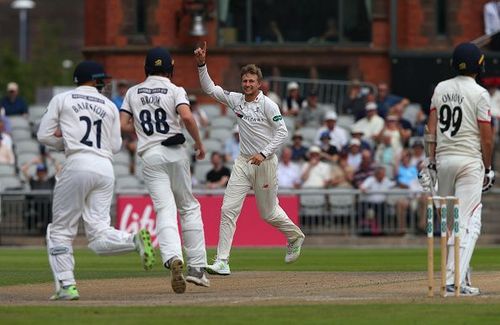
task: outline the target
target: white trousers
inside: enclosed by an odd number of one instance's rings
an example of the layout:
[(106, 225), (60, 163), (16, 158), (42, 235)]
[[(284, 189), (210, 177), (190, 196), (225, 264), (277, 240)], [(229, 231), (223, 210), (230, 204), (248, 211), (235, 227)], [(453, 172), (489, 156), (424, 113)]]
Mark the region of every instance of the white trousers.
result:
[(187, 265), (195, 267), (203, 267), (207, 265), (207, 261), (203, 225), (199, 203), (192, 193), (189, 160), (182, 146), (165, 147), (159, 145), (146, 150), (141, 157), (144, 161), (143, 176), (153, 202), (156, 214), (156, 231), (163, 263), (175, 256), (183, 258), (182, 250), (177, 221), (177, 209), (179, 212), (181, 229), (182, 227), (183, 246), (186, 257)]
[(217, 252), (217, 258), (226, 260), (229, 259), (230, 251), (238, 217), (239, 217), (244, 200), (248, 192), (252, 189), (254, 190), (261, 218), (271, 225), (275, 227), (285, 235), (289, 242), (304, 236), (300, 228), (291, 221), (285, 212), (279, 205), (277, 194), (278, 187), (276, 174), (278, 162), (276, 155), (262, 162), (260, 166), (253, 165), (248, 162), (248, 158), (240, 156), (235, 161), (227, 187), (225, 191), (221, 213), (219, 240)]
[[(50, 263), (56, 282), (56, 290), (61, 286), (75, 284), (74, 271), (74, 263), (72, 243), (77, 233), (80, 217), (83, 217), (85, 230), (89, 243), (88, 247), (98, 254), (106, 255), (133, 251), (136, 249), (133, 239), (134, 235), (111, 227), (110, 207), (113, 194), (114, 180), (111, 163), (106, 158), (102, 161), (104, 170), (111, 169), (111, 176), (105, 176), (101, 173), (75, 169), (80, 164), (85, 163), (85, 160), (72, 159), (64, 167), (54, 189), (53, 208), (53, 219), (47, 230), (47, 243)], [(92, 157), (94, 162), (104, 158)]]
[[(449, 156), (437, 156), (438, 196), (456, 196), (459, 200), (459, 216), (461, 245), (460, 254), (461, 264), (460, 276), (463, 282), (469, 265), (462, 265), (465, 260), (470, 260), (475, 245), (475, 241), (479, 235), (480, 227), (481, 221), (480, 208), (482, 192), (482, 184), (484, 176), (484, 167), (481, 158), (475, 158), (460, 156)], [(453, 259), (454, 239), (451, 235), (448, 243), (447, 284), (453, 284), (454, 280), (454, 266)], [(473, 239), (471, 240), (471, 234), (475, 234)], [(479, 220), (471, 220), (471, 218), (476, 218)], [(453, 220), (448, 220), (449, 224)]]

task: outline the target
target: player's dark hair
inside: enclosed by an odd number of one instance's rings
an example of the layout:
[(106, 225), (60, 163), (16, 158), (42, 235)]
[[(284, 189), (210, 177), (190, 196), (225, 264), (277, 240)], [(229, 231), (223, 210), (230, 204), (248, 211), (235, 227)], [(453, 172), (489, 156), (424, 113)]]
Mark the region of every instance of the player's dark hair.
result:
[(242, 77), (246, 74), (252, 74), (257, 75), (258, 79), (258, 81), (261, 81), (263, 78), (262, 72), (260, 68), (257, 65), (253, 64), (250, 64), (246, 65), (241, 68), (240, 77)]

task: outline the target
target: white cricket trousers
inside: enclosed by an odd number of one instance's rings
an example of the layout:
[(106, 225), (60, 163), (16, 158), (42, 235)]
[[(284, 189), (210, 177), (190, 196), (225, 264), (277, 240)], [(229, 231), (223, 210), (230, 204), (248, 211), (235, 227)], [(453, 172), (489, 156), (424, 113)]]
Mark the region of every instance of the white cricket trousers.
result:
[(298, 226), (291, 221), (285, 212), (279, 205), (279, 201), (277, 197), (278, 184), (277, 179), (277, 172), (278, 158), (274, 155), (263, 161), (259, 166), (251, 164), (248, 160), (251, 157), (245, 157), (241, 155), (235, 161), (227, 187), (225, 191), (222, 206), (218, 248), (217, 251), (217, 259), (228, 260), (238, 217), (239, 217), (244, 200), (248, 192), (252, 189), (254, 190), (257, 203), (261, 218), (271, 225), (275, 227), (285, 235), (289, 242), (291, 242), (304, 235)]
[(199, 203), (192, 193), (191, 177), (188, 157), (183, 146), (166, 147), (159, 144), (146, 150), (141, 156), (144, 162), (143, 176), (153, 202), (156, 214), (156, 232), (159, 243), (163, 264), (175, 256), (183, 260), (182, 250), (177, 221), (177, 210), (179, 211), (183, 242), (187, 265), (194, 267), (205, 267), (207, 263), (204, 232)]
[[(482, 185), (484, 177), (484, 166), (480, 157), (476, 158), (456, 155), (437, 156), (438, 196), (456, 196), (459, 200), (459, 216), (460, 230), (459, 232), (461, 241), (460, 248), (460, 271), (462, 283), (464, 280), (481, 227), (481, 207)], [(454, 280), (454, 256), (453, 252), (454, 244), (454, 239), (451, 235), (448, 244), (447, 279), (447, 284), (453, 284)], [(448, 219), (448, 224), (454, 221)]]
[(74, 261), (72, 243), (77, 234), (80, 217), (83, 217), (85, 231), (89, 242), (88, 247), (99, 255), (117, 254), (136, 250), (133, 239), (134, 235), (111, 227), (110, 209), (114, 185), (114, 177), (112, 165), (109, 159), (103, 158), (95, 155), (81, 154), (75, 154), (68, 157), (54, 188), (52, 223), (47, 226), (47, 245), (49, 256), (49, 260), (56, 282), (56, 291), (62, 286), (75, 284), (74, 271)]

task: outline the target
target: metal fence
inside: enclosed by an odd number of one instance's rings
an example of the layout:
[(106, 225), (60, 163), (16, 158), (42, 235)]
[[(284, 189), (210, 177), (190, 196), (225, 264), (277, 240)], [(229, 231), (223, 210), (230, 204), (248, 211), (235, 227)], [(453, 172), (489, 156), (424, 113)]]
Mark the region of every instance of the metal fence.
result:
[[(283, 99), (287, 97), (287, 84), (290, 82), (297, 82), (299, 85), (299, 91), (302, 97), (306, 98), (308, 93), (313, 90), (317, 93), (318, 98), (318, 102), (322, 103), (334, 110), (339, 114), (350, 114), (342, 109), (347, 98), (349, 87), (353, 85), (353, 81), (335, 80), (309, 79), (303, 78), (268, 77), (270, 78), (265, 78), (270, 81), (271, 89), (274, 91)], [(370, 91), (376, 94), (376, 87), (374, 84), (366, 82), (361, 82), (360, 85), (363, 93), (366, 94)]]
[[(425, 208), (425, 199), (420, 194), (403, 190), (394, 190), (385, 192), (369, 193), (362, 193), (357, 190), (345, 190), (335, 189), (319, 190), (294, 190), (280, 191), (280, 194), (297, 195), (299, 199), (299, 220), (301, 228), (308, 234), (355, 235), (392, 235), (405, 233), (416, 234), (424, 230), (425, 222), (422, 218), (423, 212), (419, 212), (419, 208)], [(52, 213), (52, 191), (22, 191), (0, 192), (0, 235), (44, 235), (47, 224), (51, 221)], [(195, 194), (200, 194), (222, 195), (224, 191), (194, 190)], [(113, 223), (115, 210), (113, 205), (111, 210)], [(145, 192), (135, 192), (127, 194), (145, 194)], [(83, 234), (83, 227), (79, 227), (79, 232)]]

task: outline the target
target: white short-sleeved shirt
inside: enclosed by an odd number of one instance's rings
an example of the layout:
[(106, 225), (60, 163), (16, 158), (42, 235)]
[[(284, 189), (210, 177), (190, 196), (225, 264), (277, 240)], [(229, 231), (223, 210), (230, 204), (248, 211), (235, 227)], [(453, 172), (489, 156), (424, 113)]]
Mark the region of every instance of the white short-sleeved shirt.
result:
[[(75, 89), (55, 96), (50, 102), (40, 124), (37, 135), (39, 142), (65, 151), (66, 157), (76, 153), (90, 153), (102, 157), (112, 159), (112, 155), (121, 149), (121, 139), (119, 114), (113, 102), (99, 93), (95, 87), (85, 86), (80, 86)], [(58, 127), (62, 131), (62, 137), (55, 137), (54, 133)]]
[(437, 142), (436, 155), (460, 155), (478, 158), (481, 158), (481, 144), (479, 128), (479, 123), (491, 123), (490, 97), (486, 89), (477, 84), (473, 78), (466, 76), (459, 76), (442, 82), (436, 86), (431, 102), (431, 111), (436, 109), (437, 117), (436, 140)]
[(132, 87), (127, 92), (121, 110), (128, 113), (133, 116), (135, 130), (138, 136), (138, 145), (137, 152), (140, 154), (174, 135), (182, 132), (181, 126), (177, 112), (177, 107), (182, 104), (190, 105), (185, 89), (181, 87), (175, 86), (168, 78), (159, 76), (149, 76), (144, 82)]

